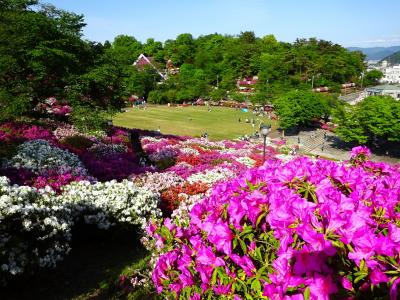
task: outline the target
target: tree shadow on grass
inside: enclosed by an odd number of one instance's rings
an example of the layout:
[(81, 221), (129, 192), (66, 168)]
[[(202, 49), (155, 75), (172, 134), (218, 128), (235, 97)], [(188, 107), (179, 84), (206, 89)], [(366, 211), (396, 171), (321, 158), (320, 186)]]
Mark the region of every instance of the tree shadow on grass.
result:
[(0, 291), (1, 299), (19, 300), (28, 299), (53, 300), (76, 299), (112, 299), (110, 285), (118, 279), (120, 274), (127, 268), (136, 262), (146, 257), (148, 253), (140, 244), (134, 231), (128, 230), (116, 231), (116, 229), (109, 231), (90, 230), (84, 229), (84, 231), (76, 234), (72, 244), (72, 249), (69, 255), (53, 270), (41, 271), (32, 276), (21, 278), (10, 285), (3, 291)]

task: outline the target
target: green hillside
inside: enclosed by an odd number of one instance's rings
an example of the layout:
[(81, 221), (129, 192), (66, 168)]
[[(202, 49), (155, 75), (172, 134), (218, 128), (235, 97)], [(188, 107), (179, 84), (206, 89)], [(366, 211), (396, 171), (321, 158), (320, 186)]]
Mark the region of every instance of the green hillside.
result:
[(383, 59), (384, 60), (388, 61), (391, 64), (400, 64), (400, 51), (399, 51), (397, 52), (396, 52), (388, 56)]

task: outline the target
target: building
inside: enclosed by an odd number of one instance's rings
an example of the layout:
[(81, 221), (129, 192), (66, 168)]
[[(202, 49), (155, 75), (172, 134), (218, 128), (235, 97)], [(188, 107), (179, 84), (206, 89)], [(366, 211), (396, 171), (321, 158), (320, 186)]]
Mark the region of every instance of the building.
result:
[(383, 70), (384, 76), (380, 81), (383, 83), (396, 84), (400, 83), (400, 65), (395, 65), (393, 66), (388, 66)]
[(143, 54), (140, 54), (138, 58), (133, 64), (133, 66), (134, 66), (140, 70), (141, 70), (147, 66), (153, 68), (162, 78), (164, 81), (167, 77), (168, 76), (164, 73), (166, 72), (161, 72), (154, 61), (152, 57), (147, 57)]
[(237, 84), (236, 82), (237, 88), (239, 93), (246, 95), (250, 95), (254, 93), (256, 84), (257, 84), (258, 80), (258, 76), (254, 76), (252, 77), (245, 77), (247, 78), (237, 80)]
[(375, 96), (379, 95), (386, 96), (390, 96), (397, 100), (400, 100), (400, 84), (396, 84), (398, 85), (381, 85), (369, 88), (366, 89), (366, 96)]

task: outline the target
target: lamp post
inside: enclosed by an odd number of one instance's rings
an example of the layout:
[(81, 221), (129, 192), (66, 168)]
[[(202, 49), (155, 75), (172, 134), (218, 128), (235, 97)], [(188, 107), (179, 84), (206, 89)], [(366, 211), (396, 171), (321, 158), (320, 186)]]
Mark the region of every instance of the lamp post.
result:
[(262, 124), (260, 127), (261, 135), (262, 135), (264, 140), (263, 141), (263, 162), (265, 162), (266, 152), (266, 140), (267, 136), (271, 130), (271, 126), (269, 123), (268, 125)]

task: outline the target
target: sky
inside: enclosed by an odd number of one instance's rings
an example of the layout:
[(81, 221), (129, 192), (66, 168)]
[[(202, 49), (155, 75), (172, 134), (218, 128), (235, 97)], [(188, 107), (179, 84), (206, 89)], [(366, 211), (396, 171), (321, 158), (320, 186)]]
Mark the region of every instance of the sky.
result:
[(337, 43), (347, 47), (352, 46), (367, 47), (400, 45), (400, 0), (245, 0), (114, 0), (110, 1), (94, 0), (41, 0), (63, 9), (84, 15), (87, 25), (84, 30), (84, 37), (90, 40), (101, 42), (107, 40), (112, 41), (116, 35), (123, 34), (130, 35), (143, 42), (150, 38), (162, 41), (169, 39), (175, 39), (178, 34), (185, 33), (191, 33), (194, 37), (214, 33), (237, 35), (242, 31), (254, 31), (258, 37), (273, 33), (279, 41), (292, 42), (299, 38), (315, 37)]

